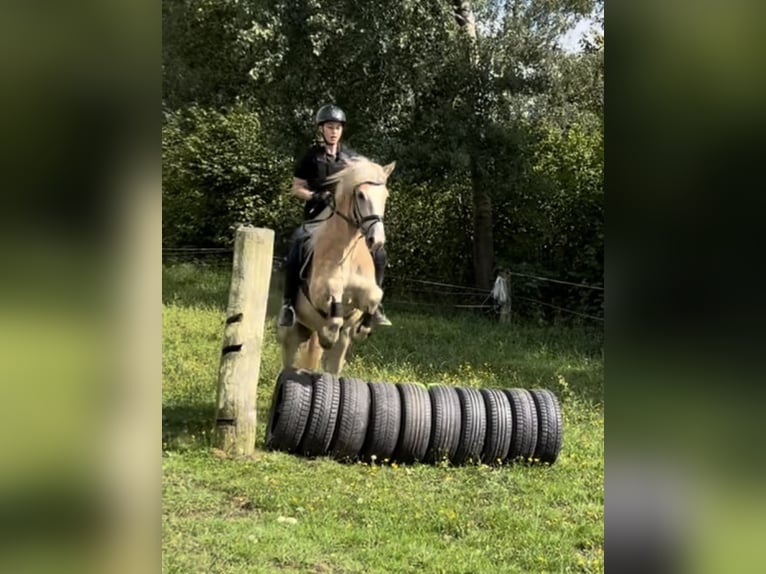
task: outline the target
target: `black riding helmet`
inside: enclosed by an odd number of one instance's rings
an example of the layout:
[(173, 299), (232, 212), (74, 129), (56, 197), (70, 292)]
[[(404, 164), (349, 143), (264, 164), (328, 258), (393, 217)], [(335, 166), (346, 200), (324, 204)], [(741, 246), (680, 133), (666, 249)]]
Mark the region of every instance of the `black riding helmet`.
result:
[(315, 119), (315, 123), (319, 126), (328, 121), (333, 121), (345, 124), (346, 120), (346, 116), (342, 109), (333, 104), (326, 104), (317, 111)]

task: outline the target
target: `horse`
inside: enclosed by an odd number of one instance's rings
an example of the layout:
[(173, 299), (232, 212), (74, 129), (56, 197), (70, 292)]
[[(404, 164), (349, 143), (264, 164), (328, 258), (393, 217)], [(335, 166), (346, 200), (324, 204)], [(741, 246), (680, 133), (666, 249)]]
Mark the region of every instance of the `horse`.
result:
[(383, 217), (388, 196), (387, 181), (395, 166), (395, 162), (382, 166), (362, 156), (350, 161), (348, 166), (328, 179), (328, 184), (335, 186), (333, 201), (316, 219), (304, 224), (309, 235), (306, 246), (311, 262), (307, 276), (303, 281), (295, 306), (296, 318), (294, 326), (277, 328), (282, 355), (283, 368), (301, 368), (317, 371), (321, 360), (323, 371), (339, 375), (344, 365), (347, 351), (352, 341), (357, 342), (364, 340), (370, 333), (371, 316), (380, 304), (383, 293), (376, 283), (371, 252), (383, 246), (385, 239)]

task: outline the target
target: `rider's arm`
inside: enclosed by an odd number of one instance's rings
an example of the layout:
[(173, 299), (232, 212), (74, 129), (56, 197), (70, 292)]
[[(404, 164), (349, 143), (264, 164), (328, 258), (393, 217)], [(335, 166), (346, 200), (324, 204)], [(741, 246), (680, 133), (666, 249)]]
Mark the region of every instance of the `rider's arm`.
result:
[(312, 193), (308, 186), (308, 182), (306, 180), (296, 177), (293, 178), (292, 194), (297, 197), (303, 201), (307, 201), (312, 198)]
[(291, 194), (303, 201), (308, 201), (312, 198), (313, 192), (310, 186), (309, 182), (316, 178), (317, 170), (315, 154), (313, 148), (305, 154), (297, 164), (293, 174), (293, 182), (291, 190)]

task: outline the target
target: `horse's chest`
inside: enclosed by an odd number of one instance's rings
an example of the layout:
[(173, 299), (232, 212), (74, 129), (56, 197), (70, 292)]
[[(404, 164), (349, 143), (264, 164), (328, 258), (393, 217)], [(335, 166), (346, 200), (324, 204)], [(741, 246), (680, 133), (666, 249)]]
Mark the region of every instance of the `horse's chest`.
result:
[(347, 276), (345, 281), (347, 290), (355, 291), (361, 288), (366, 287), (369, 282), (369, 278), (365, 276), (360, 266), (354, 266), (348, 270)]

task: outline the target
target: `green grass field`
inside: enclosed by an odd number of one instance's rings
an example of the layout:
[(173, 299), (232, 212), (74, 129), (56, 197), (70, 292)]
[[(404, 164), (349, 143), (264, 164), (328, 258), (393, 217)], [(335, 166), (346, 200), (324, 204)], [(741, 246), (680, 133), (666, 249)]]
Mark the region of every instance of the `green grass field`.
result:
[(503, 468), (345, 464), (322, 458), (313, 460), (261, 450), (273, 387), (280, 369), (274, 326), (279, 293), (273, 293), (264, 345), (258, 396), (258, 453), (251, 461), (219, 458), (209, 446), (229, 278), (225, 270), (180, 263), (163, 268), (163, 573), (258, 573), (262, 572), (357, 573), (603, 572), (604, 558), (603, 353), (601, 332), (577, 328), (500, 325), (485, 318), (448, 312), (442, 315), (386, 306), (395, 327), (380, 330), (351, 353), (345, 373), (369, 380), (483, 387), (549, 388), (559, 397), (564, 417), (564, 445), (555, 465), (516, 465)]

